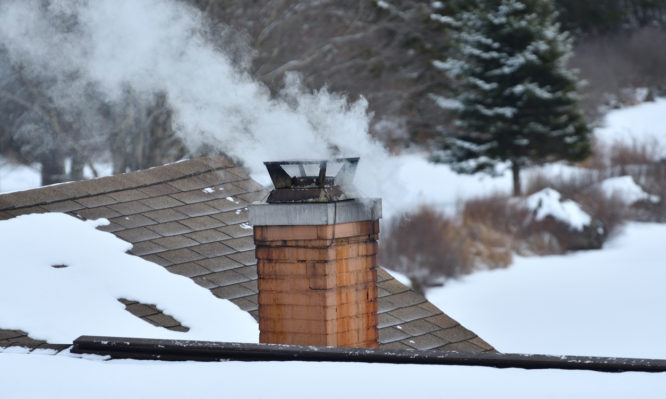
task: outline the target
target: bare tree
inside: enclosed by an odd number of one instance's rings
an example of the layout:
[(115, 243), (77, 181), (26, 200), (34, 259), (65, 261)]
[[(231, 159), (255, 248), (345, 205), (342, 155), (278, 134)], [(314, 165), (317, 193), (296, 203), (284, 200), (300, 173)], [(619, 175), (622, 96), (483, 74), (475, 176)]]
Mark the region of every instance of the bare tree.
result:
[[(0, 153), (12, 153), (25, 163), (41, 163), (41, 180), (43, 185), (84, 178), (84, 167), (89, 168), (93, 176), (97, 175), (93, 159), (110, 155), (114, 173), (121, 173), (163, 164), (182, 158), (186, 152), (184, 147), (173, 131), (171, 113), (165, 94), (140, 95), (128, 89), (121, 101), (111, 103), (91, 84), (79, 81), (76, 76), (51, 76), (32, 73), (21, 65), (13, 63), (4, 52), (0, 52), (0, 126)], [(62, 91), (61, 86), (65, 86), (71, 91)], [(64, 98), (75, 98), (77, 101), (68, 101)]]
[(111, 152), (114, 174), (142, 169), (178, 160), (185, 156), (187, 152), (183, 144), (176, 136), (173, 130), (171, 111), (165, 94), (159, 93), (147, 98), (127, 89), (121, 101), (115, 104), (105, 104), (103, 108), (103, 114), (107, 121), (106, 125), (110, 127), (108, 141)]
[(433, 9), (429, 3), (413, 0), (382, 2), (371, 0), (336, 0), (308, 1), (279, 0), (265, 1), (237, 1), (191, 0), (214, 20), (241, 32), (240, 36), (254, 53), (250, 67), (253, 74), (262, 80), (276, 93), (280, 90), (285, 73), (294, 71), (300, 73), (306, 86), (315, 89), (325, 86), (334, 91), (345, 93), (353, 99), (361, 95), (368, 100), (370, 109), (374, 114), (371, 132), (392, 147), (403, 147), (415, 140), (426, 140), (442, 122), (442, 111), (428, 95), (447, 82), (446, 78), (432, 67), (432, 60), (440, 57), (443, 48), (447, 45), (443, 26), (431, 17)]
[(587, 83), (583, 88), (583, 102), (587, 115), (593, 118), (597, 118), (609, 108), (618, 106), (636, 99), (630, 98), (637, 88), (648, 88), (647, 97), (666, 94), (666, 86), (664, 75), (666, 68), (666, 54), (662, 49), (662, 44), (666, 38), (666, 30), (659, 28), (646, 27), (629, 34), (614, 34), (606, 36), (590, 37), (580, 39), (574, 49), (574, 56), (571, 61), (572, 65), (581, 71), (581, 76)]
[[(41, 163), (42, 184), (52, 184), (82, 175), (84, 164), (89, 164), (94, 172), (90, 158), (91, 150), (100, 142), (82, 141), (74, 114), (62, 109), (50, 93), (50, 89), (54, 84), (53, 80), (36, 76), (19, 65), (14, 64), (9, 60), (4, 52), (0, 52), (0, 67), (2, 71), (0, 85), (0, 107), (3, 111), (2, 118), (4, 142), (9, 146), (2, 148), (2, 152), (12, 150), (28, 162), (37, 162)], [(65, 161), (69, 157), (71, 161), (71, 176), (66, 173)]]

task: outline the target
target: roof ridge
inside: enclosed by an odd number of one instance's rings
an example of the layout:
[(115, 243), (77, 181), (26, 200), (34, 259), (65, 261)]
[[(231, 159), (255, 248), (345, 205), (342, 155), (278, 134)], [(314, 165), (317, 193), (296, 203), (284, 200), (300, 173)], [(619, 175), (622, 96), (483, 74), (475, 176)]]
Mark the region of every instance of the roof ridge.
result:
[(22, 191), (0, 194), (0, 211), (16, 210), (43, 205), (48, 205), (64, 201), (82, 199), (104, 194), (109, 194), (127, 190), (138, 189), (160, 184), (172, 182), (177, 180), (201, 175), (206, 173), (236, 167), (224, 156), (213, 156), (186, 160), (136, 171), (84, 180), (56, 184)]

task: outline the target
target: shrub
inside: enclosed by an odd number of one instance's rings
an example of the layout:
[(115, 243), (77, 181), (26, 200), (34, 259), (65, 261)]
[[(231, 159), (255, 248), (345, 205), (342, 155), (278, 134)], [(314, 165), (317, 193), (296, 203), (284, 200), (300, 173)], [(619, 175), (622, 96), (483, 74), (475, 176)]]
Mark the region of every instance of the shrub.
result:
[[(504, 194), (494, 194), (469, 200), (460, 204), (458, 218), (447, 218), (431, 208), (424, 207), (414, 212), (388, 221), (382, 233), (380, 261), (383, 265), (407, 275), (417, 290), (469, 273), (478, 268), (500, 268), (510, 265), (514, 252), (524, 255), (558, 254), (576, 250), (598, 248), (628, 219), (666, 222), (666, 160), (657, 161), (659, 150), (655, 142), (626, 144), (615, 143), (606, 147), (599, 145), (595, 159), (587, 162), (587, 168), (556, 176), (541, 172), (533, 174), (527, 179), (526, 190), (528, 195), (549, 187), (559, 192), (563, 198), (574, 200), (592, 219), (592, 223), (579, 231), (551, 217), (537, 221), (521, 200)], [(598, 188), (600, 182), (609, 177), (621, 176), (629, 174), (650, 193), (660, 197), (660, 201), (641, 201), (631, 207), (619, 196), (607, 194)]]
[[(627, 219), (643, 221), (666, 222), (666, 160), (660, 159), (665, 150), (656, 136), (642, 141), (634, 140), (630, 142), (615, 142), (609, 145), (596, 144), (593, 162), (588, 160), (588, 165), (591, 169), (589, 174), (592, 178), (587, 179), (591, 186), (607, 177), (630, 176), (648, 193), (659, 198), (659, 201), (644, 200), (634, 204), (626, 204), (622, 198), (605, 196), (601, 193), (585, 190), (586, 181), (577, 183), (580, 189), (572, 193), (572, 198), (581, 203), (593, 214), (603, 221), (609, 234)], [(535, 179), (537, 187), (542, 185), (549, 180), (544, 176), (540, 176)]]
[(520, 227), (520, 221), (526, 217), (526, 211), (520, 207), (514, 206), (514, 199), (502, 194), (494, 194), (489, 196), (472, 199), (463, 204), (462, 219), (463, 230), (468, 236), (472, 244), (474, 258), (477, 265), (489, 268), (507, 267), (512, 261), (512, 249), (514, 245), (514, 234)]
[(581, 205), (583, 209), (595, 219), (601, 222), (601, 226), (604, 230), (603, 237), (605, 240), (612, 236), (626, 221), (629, 217), (629, 205), (621, 198), (615, 195), (608, 195), (596, 189), (592, 189), (576, 196), (576, 201)]
[(414, 289), (420, 290), (436, 282), (440, 283), (446, 280), (470, 272), (474, 266), (470, 248), (470, 242), (466, 235), (461, 233), (460, 225), (429, 207), (423, 207), (415, 212), (399, 216), (388, 221), (382, 230), (380, 243), (379, 260), (380, 264), (407, 275), (412, 281)]
[[(569, 179), (561, 178), (549, 182), (545, 175), (540, 173), (529, 188), (533, 192), (549, 187), (561, 192), (565, 198), (574, 199), (592, 218), (592, 223), (581, 230), (576, 230), (567, 224), (548, 216), (542, 220), (535, 220), (530, 210), (524, 207), (521, 201), (505, 196), (497, 195), (471, 200), (465, 204), (462, 214), (463, 223), (474, 244), (486, 248), (488, 253), (501, 253), (497, 247), (503, 247), (508, 256), (503, 257), (503, 264), (488, 256), (478, 257), (482, 264), (489, 268), (507, 265), (511, 260), (510, 255), (512, 251), (524, 255), (537, 255), (558, 254), (581, 249), (593, 249), (601, 247), (604, 241), (626, 218), (627, 205), (618, 198), (605, 196), (601, 191), (590, 188), (593, 177), (584, 175)], [(486, 232), (493, 231), (495, 236), (501, 237), (501, 244), (488, 238), (494, 236)], [(486, 231), (482, 236), (477, 231)]]
[[(527, 193), (534, 193), (548, 187), (557, 191), (564, 197), (574, 201), (596, 221), (602, 223), (599, 227), (603, 228), (602, 238), (605, 240), (621, 226), (629, 216), (627, 203), (615, 195), (608, 195), (595, 188), (604, 178), (611, 177), (611, 169), (603, 170), (588, 170), (566, 176), (561, 175), (557, 177), (548, 176), (542, 173), (536, 173), (528, 180)], [(563, 252), (580, 249), (580, 245), (576, 237), (546, 224), (540, 229), (550, 231), (557, 238)]]
[(601, 181), (605, 178), (605, 173), (592, 169), (582, 170), (578, 173), (573, 173), (566, 175), (562, 174), (558, 176), (554, 176), (539, 172), (533, 174), (528, 177), (526, 185), (526, 195), (530, 195), (546, 188), (551, 188), (559, 192), (565, 198), (576, 199), (580, 194)]
[(643, 185), (647, 188), (649, 193), (658, 197), (659, 200), (655, 202), (647, 200), (639, 202), (632, 207), (632, 217), (638, 220), (663, 223), (666, 222), (666, 159), (658, 162), (653, 162), (645, 167), (645, 176)]

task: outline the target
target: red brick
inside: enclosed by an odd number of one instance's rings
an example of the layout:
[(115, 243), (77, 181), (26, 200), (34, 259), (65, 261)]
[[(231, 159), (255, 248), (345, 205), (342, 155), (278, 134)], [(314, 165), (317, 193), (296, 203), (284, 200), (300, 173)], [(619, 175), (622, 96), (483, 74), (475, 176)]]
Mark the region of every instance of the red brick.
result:
[(376, 263), (378, 222), (358, 222), (327, 226), (255, 226), (254, 233), (257, 260), (259, 317), (261, 334), (259, 342), (308, 345), (324, 345), (362, 347), (377, 347), (378, 337), (377, 268)]

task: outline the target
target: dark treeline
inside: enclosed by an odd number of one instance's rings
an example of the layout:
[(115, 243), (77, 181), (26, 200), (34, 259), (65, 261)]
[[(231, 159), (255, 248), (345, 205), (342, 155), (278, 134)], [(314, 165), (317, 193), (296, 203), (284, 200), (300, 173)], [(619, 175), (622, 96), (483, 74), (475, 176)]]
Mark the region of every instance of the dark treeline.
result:
[(580, 37), (584, 36), (605, 35), (632, 32), (648, 27), (664, 27), (666, 23), (666, 1), (662, 0), (599, 0), (591, 1), (569, 0), (554, 0), (560, 15), (560, 20), (563, 28), (571, 32), (576, 36)]

